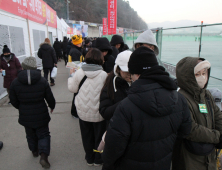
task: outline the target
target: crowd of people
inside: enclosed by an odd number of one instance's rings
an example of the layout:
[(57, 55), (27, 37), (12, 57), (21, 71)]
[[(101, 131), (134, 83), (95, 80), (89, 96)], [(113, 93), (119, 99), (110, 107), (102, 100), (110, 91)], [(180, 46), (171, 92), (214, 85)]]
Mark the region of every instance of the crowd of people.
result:
[[(203, 58), (191, 57), (186, 57), (180, 60), (176, 67), (176, 73), (177, 81), (175, 81), (158, 61), (159, 49), (152, 31), (147, 30), (138, 37), (133, 46), (133, 53), (127, 46), (120, 35), (114, 35), (110, 42), (106, 37), (89, 39), (83, 39), (81, 35), (75, 35), (69, 40), (65, 36), (63, 42), (55, 41), (52, 47), (48, 38), (41, 44), (37, 56), (42, 59), (44, 79), (41, 75), (41, 71), (37, 69), (36, 58), (28, 57), (20, 64), (18, 60), (6, 45), (1, 56), (0, 71), (6, 71), (4, 78), (4, 86), (8, 91), (11, 104), (19, 110), (19, 122), (25, 129), (28, 145), (34, 157), (41, 156), (40, 163), (44, 168), (49, 168), (50, 164), (48, 160), (50, 153), (50, 135), (49, 126), (50, 118), (48, 108), (53, 112), (56, 102), (48, 82), (48, 75), (62, 57), (66, 65), (69, 57), (74, 62), (82, 63), (82, 67), (78, 69), (70, 69), (71, 77), (67, 79), (69, 92), (74, 93), (71, 110), (72, 116), (79, 119), (79, 123), (83, 146), (85, 153), (85, 159), (88, 166), (102, 166), (103, 170), (201, 170), (211, 170), (216, 169), (217, 149), (222, 149), (222, 115), (211, 94), (207, 89), (211, 67), (211, 63)], [(55, 85), (54, 79), (50, 78), (50, 86)], [(0, 150), (3, 145), (0, 141)]]

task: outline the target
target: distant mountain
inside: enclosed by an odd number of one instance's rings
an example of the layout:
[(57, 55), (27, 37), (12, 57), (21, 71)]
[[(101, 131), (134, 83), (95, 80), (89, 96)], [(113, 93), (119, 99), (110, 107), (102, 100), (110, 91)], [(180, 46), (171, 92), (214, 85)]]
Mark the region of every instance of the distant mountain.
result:
[[(108, 1), (106, 0), (70, 0), (69, 9), (70, 12), (69, 15), (70, 20), (82, 21), (89, 22), (98, 23), (102, 24), (102, 18), (103, 18), (107, 17), (107, 13)], [(117, 25), (118, 27), (131, 28), (137, 30), (147, 29), (147, 25), (146, 23), (137, 13), (130, 5), (128, 1), (122, 0), (118, 0), (117, 3), (118, 8), (117, 9)], [(66, 4), (67, 0), (43, 0), (56, 11), (59, 18), (67, 18), (67, 8)]]
[[(148, 27), (149, 29), (161, 27), (165, 29), (166, 28), (170, 28), (181, 27), (190, 26), (201, 25), (201, 22), (197, 21), (187, 20), (180, 20), (175, 22), (167, 21), (159, 23), (158, 22), (148, 23)], [(191, 28), (175, 29), (165, 30), (164, 33), (167, 34), (186, 34), (184, 33), (191, 34), (199, 34), (200, 32), (200, 27), (193, 27)], [(220, 25), (216, 26), (211, 26), (203, 27), (203, 34), (221, 34), (222, 32), (222, 26)], [(203, 23), (206, 24), (208, 23)]]

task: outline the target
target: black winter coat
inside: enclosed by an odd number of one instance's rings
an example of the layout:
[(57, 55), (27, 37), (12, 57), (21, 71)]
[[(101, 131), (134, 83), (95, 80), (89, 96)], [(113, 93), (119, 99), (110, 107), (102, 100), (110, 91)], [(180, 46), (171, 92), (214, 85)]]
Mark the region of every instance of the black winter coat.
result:
[(119, 51), (116, 47), (112, 46), (111, 49), (112, 47), (112, 55), (116, 61), (116, 59), (119, 53)]
[(92, 43), (92, 48), (96, 48), (96, 40), (93, 40)]
[(111, 73), (109, 72), (113, 71), (114, 66), (115, 64), (115, 60), (113, 56), (108, 54), (104, 57), (104, 59), (105, 61), (103, 65), (103, 68), (106, 73)]
[[(108, 91), (107, 87), (104, 88), (101, 93), (100, 100), (100, 105), (99, 109), (100, 113), (104, 119), (109, 121), (112, 117), (117, 107), (121, 101), (127, 97), (127, 90), (129, 89), (129, 85), (126, 81), (119, 77), (117, 77), (115, 81), (116, 87), (117, 92), (114, 92), (114, 99), (111, 99), (108, 94), (107, 91)], [(114, 91), (114, 87), (112, 86), (113, 87), (113, 91)]]
[(64, 39), (61, 46), (62, 50), (62, 51), (66, 53), (67, 51), (68, 42), (67, 37), (64, 37)]
[(59, 41), (55, 41), (53, 47), (55, 50), (57, 56), (62, 56), (62, 52), (61, 45), (62, 45)]
[(40, 48), (38, 52), (38, 56), (41, 60), (42, 59), (43, 68), (47, 68), (50, 69), (54, 67), (54, 64), (57, 64), (56, 54), (54, 49), (53, 49), (49, 43), (42, 43), (40, 46)]
[(30, 70), (30, 74), (31, 80), (29, 84), (28, 79), (28, 78), (27, 74), (28, 70), (24, 70), (20, 71), (17, 78), (13, 81), (11, 86), (10, 87), (10, 99), (11, 103), (15, 108), (19, 110), (19, 123), (24, 126), (26, 127), (33, 128), (38, 128), (44, 126), (48, 124), (50, 120), (48, 109), (46, 102), (48, 103), (49, 108), (54, 109), (55, 107), (55, 100), (53, 94), (49, 85), (47, 81), (42, 77), (41, 76), (41, 71), (37, 70)]
[(72, 44), (71, 47), (69, 54), (71, 57), (73, 62), (74, 61), (80, 61), (80, 62), (84, 61), (84, 58), (82, 54), (82, 48), (80, 47), (78, 47)]
[(110, 125), (107, 132), (105, 140), (105, 148), (103, 154), (104, 165), (103, 170), (110, 170), (114, 166), (116, 170), (170, 170), (172, 153), (177, 134), (182, 136), (190, 134), (191, 124), (189, 109), (185, 98), (175, 90), (169, 90), (152, 80), (146, 79), (140, 79), (133, 83), (128, 93), (128, 97), (121, 102), (117, 108), (112, 119), (110, 121)]
[(85, 57), (88, 52), (92, 47), (90, 46), (84, 46), (83, 49), (83, 56)]
[(71, 49), (72, 44), (71, 40), (70, 40), (67, 45), (67, 53), (68, 55)]

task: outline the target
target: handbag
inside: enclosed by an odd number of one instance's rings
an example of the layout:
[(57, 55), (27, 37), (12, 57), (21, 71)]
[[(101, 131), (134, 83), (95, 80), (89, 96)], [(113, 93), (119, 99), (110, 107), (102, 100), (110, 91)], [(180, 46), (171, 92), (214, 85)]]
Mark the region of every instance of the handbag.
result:
[[(202, 156), (206, 156), (210, 154), (215, 148), (215, 145), (210, 143), (205, 143), (195, 142), (185, 139), (183, 139), (183, 141), (187, 150), (191, 153), (197, 155)], [(214, 117), (211, 105), (209, 98), (206, 98), (209, 105), (211, 117), (212, 117), (212, 123), (214, 127)], [(212, 128), (215, 129), (215, 127)]]
[(51, 78), (56, 79), (57, 73), (57, 67), (53, 67), (51, 74)]
[(75, 99), (78, 94), (81, 87), (87, 78), (86, 74), (81, 81), (79, 85), (79, 88), (77, 93), (74, 93), (73, 100), (72, 100), (71, 115), (78, 118), (78, 116), (75, 104)]

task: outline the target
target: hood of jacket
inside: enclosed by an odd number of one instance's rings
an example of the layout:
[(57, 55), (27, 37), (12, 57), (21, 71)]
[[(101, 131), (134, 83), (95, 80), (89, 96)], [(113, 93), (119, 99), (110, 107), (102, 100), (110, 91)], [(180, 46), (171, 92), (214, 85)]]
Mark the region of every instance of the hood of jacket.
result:
[(49, 51), (47, 50), (51, 49), (51, 47), (52, 47), (50, 43), (45, 42), (41, 44), (40, 43), (40, 47), (42, 50)]
[(204, 95), (209, 81), (210, 73), (210, 68), (208, 71), (208, 81), (203, 89), (200, 88), (196, 80), (194, 73), (194, 68), (197, 64), (198, 60), (205, 60), (204, 58), (190, 57), (186, 57), (179, 61), (176, 67), (176, 74), (178, 85), (179, 87), (188, 93), (192, 96), (194, 96), (199, 102), (202, 95), (203, 97)]
[(111, 40), (110, 44), (112, 45), (110, 46), (115, 46), (117, 44), (121, 44), (121, 48), (120, 46), (121, 50), (124, 46), (124, 42), (122, 36), (118, 35), (114, 35)]
[(107, 38), (103, 37), (104, 38), (97, 38), (96, 41), (95, 45), (96, 43), (96, 49), (97, 47), (100, 51), (104, 50), (108, 50), (108, 55), (111, 55), (113, 51), (109, 42)]
[(148, 114), (154, 117), (161, 117), (172, 114), (172, 112), (174, 108), (175, 103), (177, 103), (178, 97), (177, 91), (175, 90), (170, 90), (166, 89), (162, 86), (154, 81), (149, 79), (138, 79), (138, 80), (134, 82), (128, 92), (128, 96), (129, 100), (133, 102), (139, 109)]
[(39, 70), (23, 70), (19, 72), (18, 75), (18, 81), (22, 83), (23, 84), (28, 85), (26, 84), (30, 85), (35, 84), (41, 79), (41, 71)]
[(159, 54), (159, 49), (155, 38), (151, 30), (147, 29), (149, 30), (147, 30), (141, 34), (139, 35), (134, 44), (134, 49), (135, 47), (135, 45), (139, 43), (141, 43), (153, 45), (155, 46), (154, 52), (156, 56)]
[(88, 79), (89, 78), (93, 78), (97, 76), (103, 71), (103, 67), (99, 65), (93, 64), (84, 64), (82, 67), (82, 69), (85, 73)]

